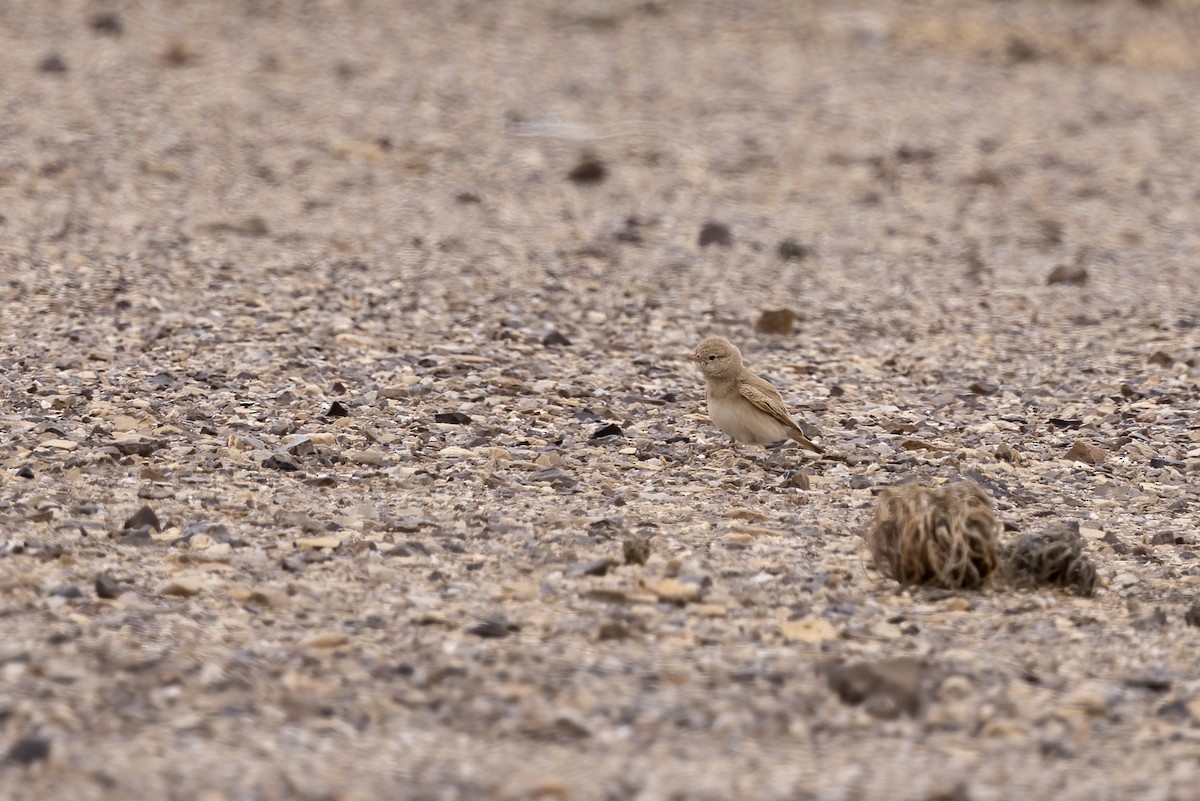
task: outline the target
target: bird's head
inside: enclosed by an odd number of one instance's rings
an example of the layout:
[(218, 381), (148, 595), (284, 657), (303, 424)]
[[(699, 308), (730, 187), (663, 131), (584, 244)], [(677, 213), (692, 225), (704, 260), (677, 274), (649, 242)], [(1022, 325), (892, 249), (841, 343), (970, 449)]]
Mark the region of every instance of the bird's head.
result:
[(729, 379), (736, 378), (742, 367), (742, 360), (740, 351), (725, 338), (718, 336), (711, 336), (704, 339), (699, 345), (693, 355), (688, 358), (697, 363), (701, 371), (707, 378), (716, 379)]

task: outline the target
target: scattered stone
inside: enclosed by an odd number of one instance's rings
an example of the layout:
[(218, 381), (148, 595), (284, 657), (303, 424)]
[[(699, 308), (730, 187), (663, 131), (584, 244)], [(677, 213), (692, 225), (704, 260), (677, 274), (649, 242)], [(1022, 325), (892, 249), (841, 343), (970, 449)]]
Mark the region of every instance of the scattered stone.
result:
[(1184, 619), (1187, 625), (1194, 627), (1200, 627), (1200, 597), (1196, 597), (1192, 602), (1185, 614)]
[(1158, 350), (1151, 354), (1147, 361), (1151, 364), (1162, 367), (1171, 367), (1175, 362), (1174, 356), (1162, 350)]
[(999, 391), (998, 385), (989, 382), (977, 381), (969, 385), (968, 390), (974, 394), (982, 396), (991, 396), (996, 395)]
[(761, 312), (754, 326), (756, 332), (761, 333), (782, 335), (791, 334), (796, 317), (793, 310), (786, 308)]
[(529, 480), (533, 482), (543, 482), (548, 483), (556, 489), (572, 489), (576, 487), (578, 483), (571, 475), (561, 468), (557, 467), (550, 467), (535, 472), (529, 475)]
[[(383, 464), (388, 458), (387, 453), (380, 449), (375, 447), (370, 447), (372, 448), (347, 450), (342, 454), (347, 461), (357, 464), (371, 466), (377, 466)], [(443, 454), (447, 451), (452, 449), (444, 449)]]
[(508, 636), (512, 633), (519, 631), (520, 627), (501, 618), (493, 618), (476, 624), (466, 629), (466, 632), (486, 639), (503, 638)]
[(41, 447), (67, 451), (74, 451), (79, 447), (79, 443), (71, 440), (54, 438), (47, 440), (41, 443)]
[(201, 592), (201, 588), (199, 584), (192, 580), (184, 579), (176, 579), (165, 582), (158, 591), (160, 595), (171, 597), (192, 597), (197, 595)]
[[(199, 54), (186, 42), (172, 42), (162, 53), (162, 62), (169, 67), (185, 67), (191, 64), (199, 58)], [(235, 233), (246, 233), (255, 236), (266, 236), (266, 224), (261, 217), (248, 217), (244, 225), (249, 230), (240, 230)]]
[(1089, 274), (1086, 268), (1076, 265), (1058, 264), (1050, 273), (1047, 278), (1047, 285), (1063, 285), (1082, 286), (1088, 282)]
[(1127, 555), (1130, 551), (1129, 547), (1113, 532), (1106, 532), (1101, 541), (1109, 545), (1117, 555)]
[(698, 583), (686, 582), (673, 578), (668, 578), (659, 582), (653, 589), (654, 594), (661, 601), (683, 605), (700, 599), (704, 589)]
[(573, 710), (562, 710), (548, 723), (532, 724), (526, 728), (526, 734), (537, 739), (548, 740), (577, 740), (586, 738), (591, 736), (591, 731), (580, 714)]
[(324, 416), (328, 418), (339, 418), (349, 416), (349, 410), (339, 401), (333, 401), (330, 405)]
[(67, 64), (60, 54), (55, 53), (45, 56), (39, 63), (38, 70), (43, 73), (50, 74), (63, 74), (67, 72)]
[(301, 458), (313, 455), (317, 452), (317, 448), (311, 437), (304, 435), (294, 435), (284, 439), (281, 445), (284, 451), (292, 456)]
[(577, 184), (597, 184), (603, 182), (608, 177), (608, 168), (600, 158), (593, 154), (584, 153), (568, 173), (568, 179)]
[(1167, 692), (1171, 689), (1173, 682), (1169, 676), (1163, 675), (1152, 674), (1128, 677), (1125, 681), (1125, 685), (1137, 689), (1144, 689), (1154, 693), (1162, 693)]
[(597, 640), (602, 641), (623, 640), (629, 638), (630, 634), (629, 630), (623, 623), (612, 620), (602, 623), (597, 634)]
[(114, 440), (113, 445), (119, 453), (125, 456), (134, 456), (147, 457), (166, 446), (165, 442), (158, 440), (124, 439)]
[(780, 628), (785, 640), (793, 642), (798, 641), (818, 645), (823, 642), (838, 639), (840, 635), (836, 628), (828, 621), (823, 618), (810, 617), (797, 620), (792, 620), (781, 623)]
[(430, 555), (430, 549), (424, 544), (414, 540), (407, 540), (407, 541), (396, 543), (383, 552), (385, 556), (399, 556), (403, 557), (424, 556)]
[(77, 599), (83, 597), (83, 593), (79, 588), (72, 585), (63, 585), (50, 590), (49, 595), (53, 597), (60, 597), (70, 599)]
[(593, 441), (609, 437), (622, 437), (624, 433), (620, 426), (614, 423), (610, 423), (601, 427), (594, 432), (589, 439)]
[(33, 479), (36, 475), (30, 466), (26, 465), (22, 465), (16, 472), (17, 477), (25, 479)]
[(625, 564), (634, 565), (645, 565), (651, 552), (651, 546), (649, 538), (641, 536), (634, 536), (624, 540), (622, 544), (623, 556)]
[(863, 662), (829, 668), (827, 674), (828, 684), (844, 703), (863, 706), (873, 716), (883, 719), (897, 718), (901, 715), (916, 716), (922, 711), (926, 694), (925, 681), (928, 670), (923, 663), (913, 658), (902, 657), (873, 662)]
[(439, 423), (459, 425), (466, 425), (471, 423), (472, 419), (466, 414), (459, 412), (448, 412), (446, 413), (439, 413), (435, 414), (435, 422)]
[(296, 547), (300, 550), (310, 551), (311, 550), (324, 550), (333, 551), (342, 546), (343, 539), (335, 537), (316, 537), (312, 538), (301, 538), (296, 541)]
[(575, 565), (569, 568), (565, 571), (565, 575), (570, 577), (589, 576), (605, 576), (614, 564), (610, 559), (597, 559)]
[(1090, 465), (1096, 465), (1104, 461), (1107, 455), (1107, 450), (1078, 438), (1064, 456), (1064, 460), (1080, 462)]
[(571, 341), (563, 334), (557, 330), (553, 330), (546, 334), (542, 340), (542, 345), (546, 347), (567, 347), (571, 346)]
[(51, 742), (48, 738), (37, 736), (26, 736), (16, 741), (6, 752), (5, 761), (9, 763), (25, 766), (38, 762), (44, 762), (49, 758), (51, 747)]
[(913, 484), (882, 490), (877, 500), (873, 524), (866, 538), (878, 570), (904, 585), (924, 584), (950, 589), (976, 589), (982, 586), (997, 565), (997, 543), (1002, 527), (993, 514), (991, 499), (979, 486), (971, 482), (960, 482), (937, 489), (932, 489)]
[(1134, 619), (1130, 624), (1133, 629), (1139, 631), (1157, 631), (1166, 627), (1169, 621), (1166, 612), (1160, 607), (1156, 607), (1152, 612), (1142, 617)]
[(296, 472), (302, 469), (300, 465), (294, 460), (286, 456), (277, 454), (266, 458), (262, 461), (262, 466), (267, 469), (279, 470), (286, 472)]
[(90, 28), (95, 32), (112, 36), (120, 36), (124, 30), (123, 24), (119, 16), (113, 12), (104, 12), (93, 15), (89, 22)]
[(698, 245), (701, 247), (706, 247), (710, 245), (716, 245), (724, 247), (728, 247), (732, 245), (732, 239), (731, 230), (726, 224), (714, 221), (710, 221), (703, 224), (698, 235)]
[(801, 261), (812, 254), (812, 250), (794, 239), (786, 238), (779, 243), (777, 250), (778, 256), (785, 261)]
[(313, 635), (301, 641), (298, 646), (302, 649), (315, 650), (331, 650), (343, 647), (349, 644), (351, 640), (347, 634), (336, 632), (325, 632)]
[(158, 517), (154, 511), (147, 505), (143, 505), (131, 517), (126, 520), (122, 526), (123, 530), (145, 530), (152, 529), (157, 532), (162, 532), (162, 526)]
[(103, 573), (96, 578), (94, 586), (97, 597), (104, 599), (114, 599), (121, 595), (122, 591), (119, 583), (111, 574)]
[(784, 488), (791, 488), (803, 490), (810, 490), (810, 479), (808, 473), (801, 469), (789, 470), (779, 485)]

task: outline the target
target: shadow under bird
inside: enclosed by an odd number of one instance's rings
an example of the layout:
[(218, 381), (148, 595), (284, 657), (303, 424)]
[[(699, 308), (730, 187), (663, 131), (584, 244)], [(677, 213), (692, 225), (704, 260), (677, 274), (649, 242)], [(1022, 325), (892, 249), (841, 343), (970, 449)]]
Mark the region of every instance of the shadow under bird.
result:
[(825, 450), (809, 440), (787, 410), (780, 392), (768, 382), (756, 375), (744, 366), (741, 353), (731, 342), (721, 336), (710, 336), (703, 340), (689, 359), (697, 363), (707, 382), (707, 409), (712, 422), (735, 441), (761, 445), (768, 445), (790, 439), (807, 449), (822, 455)]

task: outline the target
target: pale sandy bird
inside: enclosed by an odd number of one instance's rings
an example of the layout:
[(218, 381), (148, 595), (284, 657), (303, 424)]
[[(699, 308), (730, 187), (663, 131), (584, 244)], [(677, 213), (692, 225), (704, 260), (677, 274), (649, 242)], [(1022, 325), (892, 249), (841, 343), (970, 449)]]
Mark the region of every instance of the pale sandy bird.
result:
[(744, 366), (740, 351), (724, 337), (711, 336), (704, 339), (690, 358), (697, 363), (707, 382), (707, 408), (712, 422), (722, 431), (736, 441), (762, 445), (777, 443), (790, 438), (804, 447), (817, 453), (824, 453), (823, 449), (808, 439), (789, 413), (778, 390)]

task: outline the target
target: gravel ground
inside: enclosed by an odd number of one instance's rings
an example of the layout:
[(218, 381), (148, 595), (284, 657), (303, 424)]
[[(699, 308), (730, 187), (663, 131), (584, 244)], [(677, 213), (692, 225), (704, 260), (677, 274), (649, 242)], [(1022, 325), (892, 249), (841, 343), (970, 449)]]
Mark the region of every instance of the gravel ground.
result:
[[(1200, 781), (1200, 609), (1189, 611), (1200, 579), (1200, 424), (1197, 417), (1200, 10), (1189, 2), (558, 2), (111, 2), (8, 0), (0, 15), (0, 799), (821, 799), (1187, 799)], [(879, 488), (911, 480), (937, 486), (966, 477), (988, 490), (1009, 537), (1077, 526), (1101, 580), (1092, 597), (1055, 590), (901, 588), (874, 569), (863, 541)], [(684, 357), (709, 332), (730, 337), (832, 454), (729, 446), (704, 415), (702, 377)], [(755, 325), (764, 310), (792, 310), (790, 326)]]

